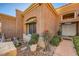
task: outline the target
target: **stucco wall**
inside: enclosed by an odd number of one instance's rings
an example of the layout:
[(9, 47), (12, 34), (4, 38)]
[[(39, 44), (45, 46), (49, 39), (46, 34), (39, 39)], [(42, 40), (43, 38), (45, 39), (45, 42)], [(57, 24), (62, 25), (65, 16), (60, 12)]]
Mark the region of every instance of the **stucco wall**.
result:
[(4, 33), (6, 38), (10, 38), (16, 36), (16, 23), (15, 19), (16, 21), (15, 17), (2, 14), (0, 14), (0, 21), (2, 24), (1, 29), (2, 33)]
[[(53, 13), (48, 9), (46, 5), (48, 4), (42, 4), (42, 5), (36, 8), (29, 12), (25, 13), (24, 18), (24, 25), (27, 19), (29, 19), (31, 17), (36, 17), (37, 19), (37, 27), (36, 25), (37, 32), (38, 34), (42, 34), (44, 32), (42, 31), (49, 30), (50, 34), (51, 32), (53, 36), (57, 31), (59, 26), (59, 17)], [(24, 26), (24, 33), (26, 33), (26, 26), (25, 24)]]
[(59, 29), (59, 23), (60, 19), (58, 15), (56, 15), (53, 11), (52, 13), (50, 9), (47, 8), (49, 7), (45, 6), (48, 4), (44, 4), (43, 6), (42, 4), (42, 12), (41, 10), (42, 15), (41, 13), (42, 19), (44, 21), (43, 25), (44, 23), (44, 30), (48, 30), (52, 35), (56, 34)]
[(26, 20), (32, 17), (36, 17), (37, 19), (37, 23), (36, 27), (37, 33), (41, 33), (42, 29), (43, 30), (42, 26), (41, 13), (41, 8), (43, 7), (39, 6), (41, 7), (38, 7), (29, 12), (25, 13), (24, 18), (24, 23), (23, 21), (24, 25), (24, 33), (26, 33), (26, 23), (25, 25)]
[(24, 37), (23, 36), (23, 20), (22, 11), (16, 10), (16, 33), (17, 35), (16, 36), (20, 38)]

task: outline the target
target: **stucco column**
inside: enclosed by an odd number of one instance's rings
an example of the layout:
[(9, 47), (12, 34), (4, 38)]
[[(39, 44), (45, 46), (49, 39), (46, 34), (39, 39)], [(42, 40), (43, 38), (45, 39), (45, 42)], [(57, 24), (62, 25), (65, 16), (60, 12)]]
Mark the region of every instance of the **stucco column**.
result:
[(63, 19), (63, 15), (59, 16), (61, 17), (61, 22)]

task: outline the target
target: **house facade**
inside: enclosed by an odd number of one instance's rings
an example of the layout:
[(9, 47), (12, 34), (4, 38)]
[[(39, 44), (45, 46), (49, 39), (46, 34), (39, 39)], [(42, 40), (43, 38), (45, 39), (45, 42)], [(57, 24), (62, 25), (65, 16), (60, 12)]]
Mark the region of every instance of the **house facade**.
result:
[(50, 32), (50, 34), (55, 35), (57, 33), (59, 25), (59, 21), (60, 21), (58, 13), (56, 11), (52, 5), (53, 4), (42, 4), (44, 3), (40, 4), (39, 3), (37, 4), (33, 4), (29, 7), (31, 8), (26, 9), (23, 13), (23, 20), (24, 18), (23, 25), (23, 29), (24, 27), (23, 32), (23, 33), (28, 34), (37, 33), (41, 35), (41, 33), (42, 35), (45, 30), (46, 30)]
[(60, 28), (61, 26), (60, 30), (62, 35), (65, 36), (74, 36), (79, 35), (79, 3), (71, 3), (66, 5), (65, 5), (56, 9), (56, 11), (60, 14), (61, 18), (61, 23)]
[[(52, 36), (56, 34), (58, 31), (59, 27), (60, 17), (58, 13), (56, 11), (52, 5), (53, 4), (47, 3), (35, 3), (33, 4), (28, 8), (24, 11), (16, 10), (16, 17), (13, 17), (14, 20), (13, 21), (11, 16), (11, 19), (8, 20), (9, 19), (5, 19), (4, 25), (5, 24), (5, 25), (1, 27), (4, 27), (4, 32), (3, 33), (5, 34), (6, 32), (9, 33), (9, 31), (12, 36), (9, 37), (17, 37), (22, 38), (23, 36), (23, 34), (29, 34), (36, 33), (40, 35), (44, 33), (43, 32), (47, 30), (48, 31), (49, 31)], [(7, 21), (7, 25), (5, 22)], [(5, 35), (8, 36), (10, 34)], [(4, 16), (3, 18), (5, 18)], [(3, 31), (3, 29), (1, 30)], [(9, 23), (11, 24), (8, 24)]]

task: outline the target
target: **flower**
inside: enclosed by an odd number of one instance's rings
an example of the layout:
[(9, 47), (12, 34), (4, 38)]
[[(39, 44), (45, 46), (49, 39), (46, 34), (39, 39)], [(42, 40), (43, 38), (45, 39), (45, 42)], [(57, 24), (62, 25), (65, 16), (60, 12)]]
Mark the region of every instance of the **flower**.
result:
[(46, 32), (48, 32), (48, 30), (43, 31)]

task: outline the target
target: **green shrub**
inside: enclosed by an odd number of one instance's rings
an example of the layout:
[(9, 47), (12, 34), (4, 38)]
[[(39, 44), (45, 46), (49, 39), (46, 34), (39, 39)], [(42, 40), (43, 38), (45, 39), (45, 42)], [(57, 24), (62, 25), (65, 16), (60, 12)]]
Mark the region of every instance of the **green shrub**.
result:
[(30, 45), (35, 44), (38, 42), (39, 35), (37, 34), (32, 34), (31, 39), (29, 43)]
[(50, 42), (50, 44), (54, 46), (58, 46), (61, 40), (59, 36), (56, 36), (52, 37), (52, 38)]
[(79, 36), (75, 36), (74, 38), (73, 36), (73, 43), (74, 43), (77, 54), (79, 55)]

